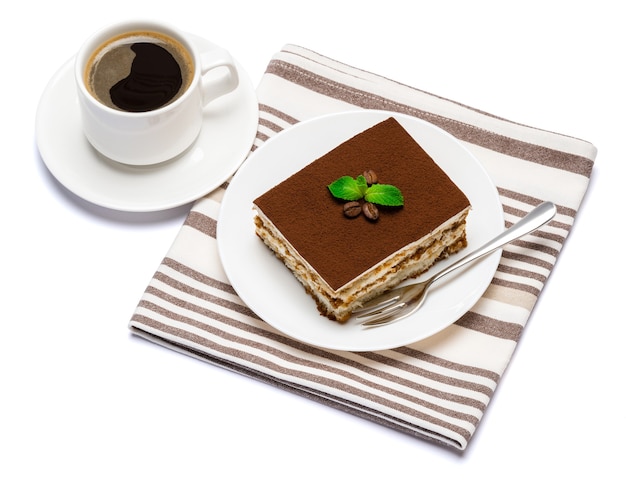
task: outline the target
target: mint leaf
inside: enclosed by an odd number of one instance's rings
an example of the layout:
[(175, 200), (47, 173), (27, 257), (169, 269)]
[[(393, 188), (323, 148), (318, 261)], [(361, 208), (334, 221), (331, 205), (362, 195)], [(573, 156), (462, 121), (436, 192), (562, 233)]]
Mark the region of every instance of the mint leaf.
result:
[(361, 193), (362, 198), (365, 194), (368, 188), (368, 184), (366, 179), (363, 175), (359, 175), (356, 179), (356, 182), (359, 189)]
[(403, 196), (400, 190), (396, 186), (385, 184), (374, 184), (367, 189), (364, 196), (366, 201), (380, 205), (387, 206), (402, 206), (404, 202)]
[(358, 181), (350, 176), (343, 176), (329, 185), (328, 188), (333, 196), (337, 198), (349, 201), (354, 201), (363, 198), (364, 194)]

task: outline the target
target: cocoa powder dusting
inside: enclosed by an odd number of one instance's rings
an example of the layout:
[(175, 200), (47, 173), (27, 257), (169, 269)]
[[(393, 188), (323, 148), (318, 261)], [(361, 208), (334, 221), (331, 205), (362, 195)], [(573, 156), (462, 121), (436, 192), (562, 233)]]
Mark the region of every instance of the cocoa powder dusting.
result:
[[(339, 288), (402, 247), (421, 238), (456, 214), (469, 206), (469, 200), (394, 118), (390, 118), (359, 134), (324, 155), (253, 201), (271, 220), (296, 249), (335, 290)], [(399, 188), (404, 196), (404, 207), (391, 207), (377, 206), (381, 216), (373, 223), (363, 216), (349, 219), (343, 213), (344, 201), (333, 198), (326, 186), (334, 180), (344, 175), (357, 176), (365, 169), (373, 169), (380, 179)]]

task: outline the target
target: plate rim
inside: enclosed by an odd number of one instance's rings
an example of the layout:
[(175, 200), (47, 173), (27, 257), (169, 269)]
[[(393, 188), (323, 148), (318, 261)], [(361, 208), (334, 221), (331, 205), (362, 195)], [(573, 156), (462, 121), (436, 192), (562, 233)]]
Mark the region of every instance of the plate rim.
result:
[[(427, 125), (429, 129), (434, 129), (453, 142), (473, 160), (473, 168), (482, 174), (483, 182), (487, 182), (491, 191), (489, 195), (494, 202), (492, 208), (496, 208), (498, 229), (502, 229), (504, 225), (504, 215), (496, 186), (484, 167), (480, 162), (458, 139), (439, 127), (422, 119), (405, 114), (383, 110), (350, 110), (321, 115), (300, 122), (276, 134), (259, 147), (242, 165), (231, 181), (229, 188), (237, 186), (246, 175), (250, 165), (266, 150), (271, 149), (264, 146), (273, 146), (286, 136), (292, 136), (295, 131), (305, 130), (312, 125), (321, 124), (334, 118), (357, 116), (373, 117), (373, 122), (354, 132), (351, 136), (388, 117), (395, 117), (401, 122), (416, 123)], [(386, 350), (418, 342), (440, 332), (454, 323), (476, 303), (490, 284), (497, 269), (502, 250), (498, 249), (483, 259), (480, 263), (484, 266), (491, 260), (489, 275), (483, 278), (481, 289), (475, 300), (464, 312), (442, 327), (431, 332), (427, 332), (417, 337), (408, 337), (405, 342), (389, 344), (385, 343), (360, 346), (343, 343), (327, 343), (305, 338), (285, 329), (284, 324), (277, 324), (275, 318), (269, 317), (264, 313), (258, 314), (261, 319), (280, 332), (298, 341), (325, 349), (356, 352)], [(227, 277), (234, 289), (245, 304), (256, 313), (259, 309), (258, 305), (251, 301), (246, 290), (243, 290), (232, 264), (229, 259), (226, 238), (229, 224), (225, 219), (235, 190), (229, 189), (224, 194), (219, 211), (216, 234), (218, 253)], [(303, 288), (290, 271), (280, 262), (283, 268), (304, 293)], [(304, 167), (307, 163), (301, 164), (295, 163), (290, 168), (292, 174)], [(284, 174), (273, 184), (277, 184), (288, 176)], [(266, 249), (269, 257), (275, 258), (270, 250)], [(253, 225), (250, 221), (250, 231), (254, 234)], [(309, 162), (313, 161), (320, 156), (315, 155)], [(388, 327), (400, 324), (401, 321)], [(462, 252), (462, 257), (468, 252)], [(430, 275), (435, 272), (425, 272)], [(377, 331), (384, 330), (378, 327)], [(331, 150), (332, 146), (325, 151)]]

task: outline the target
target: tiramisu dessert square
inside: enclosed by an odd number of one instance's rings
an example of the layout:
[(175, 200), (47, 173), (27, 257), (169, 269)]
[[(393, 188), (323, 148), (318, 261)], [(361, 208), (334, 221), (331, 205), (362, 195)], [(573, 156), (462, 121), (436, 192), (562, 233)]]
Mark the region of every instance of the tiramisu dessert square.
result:
[(466, 196), (400, 124), (391, 117), (347, 140), (254, 200), (256, 234), (293, 273), (316, 302), (319, 312), (330, 319), (343, 322), (349, 319), (353, 311), (365, 302), (405, 280), (425, 272), (436, 262), (466, 246), (466, 219), (471, 207)]

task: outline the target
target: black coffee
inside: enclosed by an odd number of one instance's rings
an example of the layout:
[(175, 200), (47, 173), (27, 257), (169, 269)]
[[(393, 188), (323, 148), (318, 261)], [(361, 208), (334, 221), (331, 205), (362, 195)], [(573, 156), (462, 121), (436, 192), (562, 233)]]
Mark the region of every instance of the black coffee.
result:
[(86, 85), (94, 97), (108, 107), (129, 112), (145, 112), (160, 108), (172, 102), (182, 95), (188, 87), (193, 75), (193, 63), (187, 50), (177, 41), (163, 34), (151, 32), (132, 32), (111, 39), (98, 48), (88, 61), (85, 76)]

